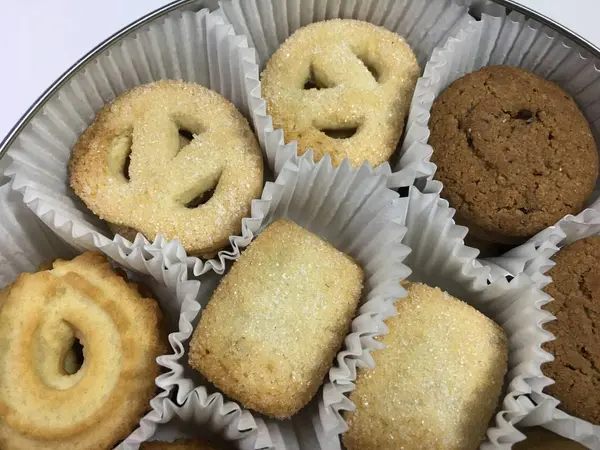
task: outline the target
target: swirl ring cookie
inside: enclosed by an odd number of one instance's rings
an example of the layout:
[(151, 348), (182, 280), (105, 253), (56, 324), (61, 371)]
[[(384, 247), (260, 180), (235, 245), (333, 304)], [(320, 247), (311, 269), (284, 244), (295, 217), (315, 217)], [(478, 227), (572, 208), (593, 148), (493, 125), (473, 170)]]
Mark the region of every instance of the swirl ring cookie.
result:
[[(161, 314), (156, 301), (141, 296), (136, 287), (114, 273), (104, 256), (87, 252), (71, 261), (55, 261), (52, 270), (22, 275), (15, 283), (0, 291), (0, 447), (4, 450), (42, 448), (48, 450), (71, 448), (76, 449), (109, 449), (131, 432), (148, 409), (150, 401), (155, 394), (155, 378), (160, 372), (155, 359), (166, 349), (159, 327)], [(83, 364), (74, 369), (72, 348), (76, 337), (83, 345)]]
[(263, 178), (262, 155), (257, 142), (246, 120), (227, 99), (215, 92), (196, 84), (176, 81), (160, 81), (135, 88), (102, 109), (93, 124), (86, 130), (74, 147), (70, 163), (70, 183), (75, 192), (95, 214), (122, 230), (133, 229), (152, 239), (159, 232), (169, 239), (179, 238), (188, 253), (209, 257), (228, 244), (228, 237), (241, 231), (241, 219), (248, 214), (252, 200), (261, 194)]
[(272, 116), (274, 128), (283, 128), (286, 141), (297, 140), (299, 155), (312, 148), (317, 161), (329, 153), (334, 164), (339, 165), (345, 157), (356, 168), (366, 161), (375, 166), (385, 162), (393, 153), (401, 136), (420, 69), (415, 56), (409, 46), (400, 36), (385, 29), (362, 21), (338, 19), (311, 24), (298, 30), (280, 46), (268, 62), (262, 76), (262, 94), (266, 101), (268, 114)]

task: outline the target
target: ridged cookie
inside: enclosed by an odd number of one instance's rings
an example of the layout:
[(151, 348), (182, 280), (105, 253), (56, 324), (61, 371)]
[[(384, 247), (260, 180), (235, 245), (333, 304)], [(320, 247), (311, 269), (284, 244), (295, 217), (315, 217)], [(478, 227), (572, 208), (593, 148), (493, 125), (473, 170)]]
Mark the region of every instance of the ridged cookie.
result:
[[(22, 275), (11, 285), (0, 291), (0, 448), (4, 450), (62, 450), (66, 449), (91, 450), (112, 449), (116, 443), (131, 433), (150, 406), (150, 401), (156, 392), (155, 379), (160, 371), (155, 359), (167, 349), (160, 328), (161, 313), (155, 300), (141, 296), (135, 284), (128, 283), (114, 272), (104, 256), (94, 253), (86, 253), (70, 261), (57, 260), (51, 270)], [(74, 345), (76, 338), (83, 346), (83, 365), (75, 364)]]

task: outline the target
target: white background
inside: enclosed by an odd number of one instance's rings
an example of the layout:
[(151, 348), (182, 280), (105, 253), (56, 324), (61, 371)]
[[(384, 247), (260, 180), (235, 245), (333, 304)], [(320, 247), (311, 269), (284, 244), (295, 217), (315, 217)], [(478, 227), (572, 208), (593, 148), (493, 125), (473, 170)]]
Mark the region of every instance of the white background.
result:
[[(25, 3), (13, 0), (0, 0), (0, 141), (20, 117), (48, 86), (78, 59), (106, 38), (134, 20), (169, 2), (164, 0), (29, 0)], [(600, 11), (600, 0), (520, 0), (525, 4), (560, 22), (596, 44), (600, 46), (600, 28), (597, 23)]]

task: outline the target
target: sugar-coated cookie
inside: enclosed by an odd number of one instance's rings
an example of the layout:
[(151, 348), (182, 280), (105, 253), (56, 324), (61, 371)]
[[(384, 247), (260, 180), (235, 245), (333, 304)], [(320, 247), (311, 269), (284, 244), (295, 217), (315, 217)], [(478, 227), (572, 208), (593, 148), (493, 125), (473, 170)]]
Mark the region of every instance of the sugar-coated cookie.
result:
[(413, 93), (420, 70), (416, 57), (402, 37), (384, 28), (363, 21), (335, 19), (311, 24), (299, 29), (281, 45), (268, 62), (262, 76), (262, 94), (266, 101), (268, 114), (272, 115), (274, 128), (283, 128), (286, 142), (297, 140), (300, 155), (312, 148), (316, 161), (329, 154), (335, 166), (339, 165), (345, 157), (356, 168), (367, 160), (374, 167), (388, 160), (396, 148), (403, 131)]
[(203, 312), (190, 344), (189, 363), (226, 394), (246, 407), (275, 418), (288, 418), (306, 405), (317, 392), (347, 332), (361, 294), (363, 271), (352, 259), (315, 235), (290, 221), (278, 220), (265, 229), (248, 247), (223, 279)]
[(188, 253), (208, 257), (229, 244), (229, 237), (240, 232), (242, 219), (249, 214), (252, 199), (260, 196), (263, 180), (263, 168), (261, 150), (245, 118), (226, 98), (197, 84), (178, 81), (160, 81), (137, 87), (119, 97), (101, 110), (92, 124), (83, 134), (74, 147), (70, 162), (70, 183), (75, 192), (96, 215), (112, 224), (113, 229), (131, 239), (139, 232), (151, 240), (159, 233), (170, 239), (179, 239)]

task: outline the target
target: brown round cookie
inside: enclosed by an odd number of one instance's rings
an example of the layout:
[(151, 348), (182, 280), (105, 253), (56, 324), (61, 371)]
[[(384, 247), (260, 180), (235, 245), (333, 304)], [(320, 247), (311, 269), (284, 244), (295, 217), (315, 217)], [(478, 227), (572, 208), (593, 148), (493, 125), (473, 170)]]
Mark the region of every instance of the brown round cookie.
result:
[(444, 184), (443, 195), (457, 211), (457, 221), (468, 226), (477, 237), (494, 242), (510, 244), (517, 243), (553, 224), (566, 215), (580, 212), (592, 191), (598, 176), (598, 157), (595, 142), (586, 119), (572, 98), (555, 84), (522, 69), (505, 66), (491, 66), (465, 76), (454, 82), (438, 97), (433, 106), (430, 121), (431, 134), (429, 141), (434, 150), (432, 160), (438, 167), (436, 178)]
[(557, 320), (546, 324), (545, 328), (556, 336), (556, 340), (545, 344), (544, 348), (554, 355), (555, 360), (542, 366), (544, 374), (556, 382), (547, 388), (547, 392), (562, 402), (558, 407), (570, 414), (600, 426), (600, 235), (577, 241), (561, 250), (554, 258), (556, 265), (548, 273), (552, 278), (552, 283), (544, 290), (555, 300), (543, 307), (556, 316)]

